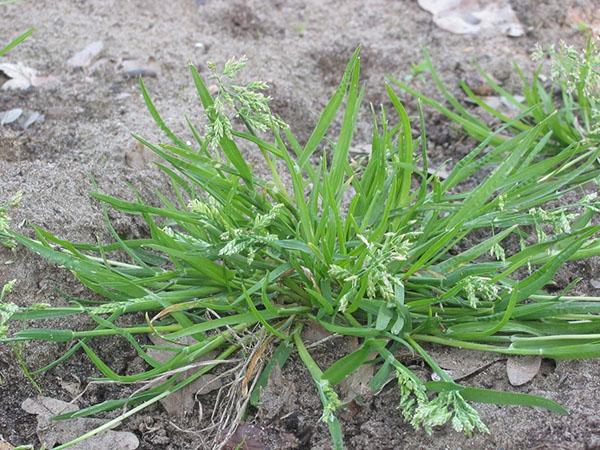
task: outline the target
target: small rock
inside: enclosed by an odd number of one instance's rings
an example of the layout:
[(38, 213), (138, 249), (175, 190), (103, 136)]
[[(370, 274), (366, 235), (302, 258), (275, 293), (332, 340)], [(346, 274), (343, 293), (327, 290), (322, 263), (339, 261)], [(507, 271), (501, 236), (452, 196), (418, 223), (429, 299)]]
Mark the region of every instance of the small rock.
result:
[(152, 435), (149, 439), (150, 442), (155, 445), (160, 446), (160, 448), (165, 448), (166, 445), (170, 443), (170, 439), (165, 429), (161, 429), (156, 432), (156, 433)]
[(109, 62), (109, 59), (107, 58), (101, 58), (94, 62), (89, 68), (88, 72), (90, 73), (94, 73), (104, 65)]
[(160, 71), (160, 66), (154, 57), (150, 57), (145, 61), (137, 59), (125, 60), (122, 63), (122, 70), (126, 77), (138, 77), (142, 76), (153, 77), (157, 77)]
[(104, 45), (102, 41), (96, 41), (89, 44), (84, 48), (75, 54), (67, 61), (67, 65), (68, 65), (74, 68), (84, 68), (90, 65), (94, 59), (98, 56), (103, 49)]
[(207, 45), (201, 42), (196, 42), (194, 45), (194, 47), (200, 50), (201, 52), (206, 53), (208, 49)]
[(45, 116), (37, 111), (33, 111), (25, 110), (24, 113), (19, 120), (19, 124), (21, 128), (25, 130), (35, 123), (41, 123), (45, 120)]
[[(471, 376), (502, 360), (496, 355), (489, 353), (482, 354), (481, 352), (472, 351), (440, 346), (434, 346), (429, 351), (431, 355), (439, 365), (453, 380), (457, 381)], [(439, 381), (439, 377), (434, 373), (432, 373), (432, 379)]]
[(118, 94), (113, 98), (118, 101), (126, 99), (132, 96), (131, 95), (131, 94), (126, 92), (122, 92)]
[(585, 444), (585, 450), (600, 450), (600, 437), (598, 436), (593, 436), (587, 440)]
[(483, 96), (485, 97), (494, 95), (495, 92), (489, 84), (485, 83), (480, 83), (473, 86), (469, 86), (472, 92), (477, 95), (479, 96)]
[(519, 37), (523, 36), (524, 32), (524, 30), (521, 24), (515, 23), (508, 23), (504, 29), (505, 30), (505, 34), (510, 37)]
[(586, 418), (586, 421), (588, 425), (595, 428), (596, 429), (600, 429), (600, 416), (596, 415), (592, 416), (590, 416)]
[(23, 111), (21, 108), (15, 108), (4, 112), (0, 112), (0, 125), (6, 125), (14, 122), (22, 115)]
[(429, 175), (433, 175), (437, 176), (440, 180), (445, 180), (450, 174), (449, 170), (446, 168), (446, 164), (445, 163), (441, 165), (437, 167), (435, 167), (429, 166), (427, 171)]
[[(431, 379), (434, 381), (441, 381), (442, 379), (437, 373), (433, 372), (431, 374)], [(450, 376), (450, 372), (448, 371), (445, 372), (448, 373)]]

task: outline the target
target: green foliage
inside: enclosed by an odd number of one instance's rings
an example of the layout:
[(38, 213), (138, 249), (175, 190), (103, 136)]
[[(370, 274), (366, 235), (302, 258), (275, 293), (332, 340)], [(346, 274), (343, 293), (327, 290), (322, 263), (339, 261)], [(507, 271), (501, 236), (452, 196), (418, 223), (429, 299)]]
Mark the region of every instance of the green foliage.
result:
[[(562, 41), (557, 49), (552, 45), (546, 53), (551, 62), (551, 79), (559, 85), (566, 98), (565, 105), (569, 106), (576, 103), (580, 113), (583, 124), (574, 123), (583, 128), (582, 133), (586, 136), (591, 135), (597, 143), (600, 137), (600, 53), (597, 39), (590, 38), (585, 49), (579, 52)], [(543, 49), (538, 46), (538, 51), (534, 54), (534, 58), (542, 58), (544, 54)]]
[(431, 434), (433, 427), (439, 426), (451, 421), (453, 427), (456, 431), (471, 435), (475, 429), (482, 432), (490, 432), (484, 424), (483, 424), (476, 411), (469, 405), (465, 401), (458, 391), (449, 391), (440, 393), (433, 401), (422, 402), (416, 410), (411, 423), (418, 426), (422, 426), (427, 433)]
[(0, 49), (0, 57), (4, 56), (5, 55), (11, 50), (15, 47), (22, 42), (33, 33), (34, 29), (31, 28), (26, 31), (13, 40), (8, 44)]
[(15, 305), (11, 303), (6, 303), (4, 300), (7, 295), (13, 290), (16, 280), (11, 280), (3, 285), (2, 289), (0, 291), (0, 336), (5, 336), (8, 330), (8, 326), (7, 324), (13, 314), (18, 311), (19, 308)]
[(14, 208), (18, 207), (20, 203), (22, 197), (22, 193), (23, 192), (19, 191), (12, 196), (9, 200), (7, 204), (0, 204), (0, 245), (2, 245), (9, 248), (13, 246), (13, 241), (2, 236), (2, 233), (8, 231), (10, 227), (10, 222), (9, 211)]
[[(70, 271), (103, 301), (73, 299), (70, 306), (38, 306), (13, 310), (10, 321), (37, 320), (83, 314), (92, 318), (96, 327), (82, 330), (37, 328), (16, 329), (4, 342), (38, 340), (74, 343), (61, 359), (34, 372), (39, 374), (83, 350), (107, 381), (129, 383), (154, 382), (128, 397), (109, 400), (58, 418), (82, 417), (127, 406), (136, 406), (108, 423), (104, 429), (185, 386), (235, 355), (246, 361), (265, 335), (281, 342), (273, 359), (282, 367), (293, 345), (314, 380), (335, 449), (343, 448), (343, 433), (336, 412), (343, 407), (334, 386), (363, 364), (379, 367), (369, 385), (377, 392), (395, 372), (401, 396), (400, 409), (406, 420), (428, 432), (447, 422), (467, 434), (486, 428), (469, 402), (527, 405), (565, 412), (557, 403), (534, 396), (466, 387), (454, 383), (420, 344), (427, 342), (510, 355), (542, 355), (552, 358), (587, 358), (600, 356), (600, 298), (547, 294), (544, 289), (564, 263), (600, 254), (599, 227), (591, 224), (600, 204), (594, 197), (580, 195), (582, 187), (597, 179), (600, 171), (596, 164), (600, 150), (581, 138), (562, 145), (553, 113), (523, 127), (509, 120), (514, 135), (501, 135), (460, 114), (450, 113), (482, 141), (441, 180), (427, 173), (426, 140), (422, 114), (418, 138), (394, 87), (386, 86), (394, 110), (374, 116), (371, 151), (364, 167), (352, 167), (349, 155), (363, 93), (360, 83), (360, 57), (356, 51), (304, 147), (266, 108), (266, 98), (239, 92), (231, 80), (245, 61), (231, 60), (217, 76), (221, 101), (212, 97), (201, 75), (191, 66), (192, 76), (210, 124), (203, 135), (190, 123), (194, 146), (173, 133), (157, 112), (142, 82), (142, 91), (151, 114), (171, 143), (156, 144), (135, 137), (162, 159), (157, 166), (171, 182), (171, 192), (158, 195), (158, 204), (124, 200), (94, 191), (93, 196), (108, 207), (143, 218), (150, 236), (136, 240), (118, 236), (107, 219), (114, 242), (94, 244), (69, 242), (35, 226), (35, 239), (5, 227), (0, 233)], [(301, 339), (301, 327), (316, 323), (332, 333), (359, 338), (360, 347), (322, 371)], [(136, 374), (118, 374), (93, 351), (93, 342), (102, 336), (119, 336), (128, 341), (149, 366)], [(407, 347), (421, 356), (442, 381), (426, 383), (394, 356), (399, 346)], [(264, 158), (271, 177), (260, 178), (244, 160), (237, 144), (252, 145)], [(162, 336), (172, 356), (162, 364), (148, 355), (153, 346), (142, 335)], [(274, 364), (267, 364), (265, 376), (256, 373), (257, 386), (263, 386)], [(237, 392), (257, 404), (260, 390)], [(581, 199), (562, 205), (556, 202), (568, 193)], [(195, 365), (202, 357), (216, 351), (210, 364)], [(235, 129), (233, 118), (241, 118), (246, 130)], [(248, 92), (262, 86), (246, 85)]]
[[(579, 51), (563, 42), (556, 46), (552, 45), (547, 50), (537, 45), (532, 55), (534, 60), (541, 62), (548, 60), (549, 72), (546, 78), (542, 76), (543, 66), (538, 67), (531, 80), (527, 80), (520, 68), (516, 69), (523, 82), (523, 100), (500, 86), (491, 75), (479, 68), (479, 72), (492, 92), (500, 98), (516, 112), (511, 116), (491, 106), (465, 83), (461, 81), (461, 87), (470, 101), (480, 107), (495, 119), (506, 125), (490, 142), (494, 144), (499, 144), (509, 137), (530, 129), (537, 124), (545, 123), (544, 131), (552, 132), (552, 139), (546, 151), (551, 154), (571, 144), (598, 145), (600, 138), (600, 54), (597, 37), (589, 36), (585, 49)], [(481, 119), (472, 114), (443, 84), (429, 57), (424, 60), (416, 69), (417, 73), (426, 72), (430, 74), (439, 91), (447, 102), (447, 106), (417, 91), (405, 83), (396, 80), (392, 82), (403, 90), (413, 95), (462, 126), (469, 135), (480, 140), (489, 138), (492, 132), (489, 126)], [(549, 83), (543, 82), (547, 77)]]

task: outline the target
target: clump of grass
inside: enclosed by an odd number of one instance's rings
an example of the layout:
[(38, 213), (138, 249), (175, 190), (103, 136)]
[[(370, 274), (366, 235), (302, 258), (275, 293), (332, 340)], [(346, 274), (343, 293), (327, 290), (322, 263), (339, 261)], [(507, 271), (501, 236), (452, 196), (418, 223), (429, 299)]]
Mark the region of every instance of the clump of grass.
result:
[[(349, 155), (363, 92), (359, 82), (360, 60), (358, 50), (350, 59), (340, 83), (326, 105), (307, 143), (300, 146), (292, 131), (262, 107), (233, 113), (244, 122), (244, 130), (232, 126), (219, 135), (213, 129), (221, 113), (195, 66), (189, 68), (210, 125), (204, 135), (190, 122), (194, 145), (174, 134), (157, 112), (142, 81), (141, 90), (151, 114), (171, 142), (154, 144), (138, 136), (134, 137), (160, 157), (159, 167), (172, 184), (169, 194), (158, 193), (158, 206), (144, 202), (139, 195), (132, 202), (95, 191), (92, 196), (110, 208), (144, 218), (150, 236), (131, 240), (118, 235), (106, 218), (114, 242), (95, 244), (68, 242), (36, 226), (34, 239), (6, 227), (0, 235), (22, 245), (70, 271), (102, 300), (73, 299), (70, 306), (37, 305), (23, 309), (3, 303), (4, 318), (14, 322), (87, 315), (97, 326), (85, 330), (36, 328), (18, 329), (2, 339), (5, 343), (38, 340), (72, 344), (60, 359), (32, 373), (41, 374), (82, 350), (102, 374), (101, 381), (141, 384), (141, 388), (126, 398), (111, 399), (56, 419), (80, 417), (124, 407), (134, 407), (106, 425), (112, 426), (227, 362), (243, 373), (232, 386), (224, 420), (231, 429), (249, 402), (256, 404), (274, 364), (284, 365), (294, 348), (310, 373), (323, 404), (322, 420), (328, 425), (335, 449), (343, 448), (343, 431), (336, 412), (343, 407), (335, 386), (365, 363), (377, 367), (369, 386), (376, 393), (394, 376), (401, 394), (400, 412), (409, 423), (428, 432), (449, 421), (456, 430), (469, 434), (487, 429), (469, 402), (526, 405), (566, 412), (558, 403), (540, 397), (464, 386), (454, 382), (429, 354), (423, 344), (432, 343), (509, 355), (541, 355), (553, 359), (590, 358), (600, 355), (600, 298), (549, 294), (543, 290), (565, 262), (600, 254), (599, 227), (591, 224), (599, 202), (589, 195), (564, 206), (554, 202), (568, 193), (577, 194), (600, 174), (595, 162), (600, 149), (577, 142), (556, 150), (550, 158), (545, 152), (555, 136), (551, 115), (492, 146), (500, 134), (490, 133), (441, 180), (428, 174), (424, 118), (418, 117), (420, 133), (415, 139), (412, 121), (391, 85), (386, 86), (394, 111), (374, 113), (371, 152), (364, 168), (352, 167)], [(302, 340), (301, 329), (314, 323), (337, 335), (359, 338), (359, 347), (327, 368), (319, 367)], [(128, 341), (148, 366), (142, 372), (124, 375), (117, 373), (93, 350), (94, 339), (116, 335)], [(419, 355), (441, 381), (423, 381), (395, 356), (402, 346)], [(243, 157), (238, 145), (253, 146), (264, 158), (271, 177), (259, 177)], [(153, 347), (168, 351), (173, 356), (161, 363), (147, 353)], [(166, 344), (149, 344), (143, 335), (161, 336)], [(264, 360), (269, 346), (276, 346), (269, 363)], [(337, 117), (341, 122), (337, 135), (330, 129)], [(125, 316), (138, 324), (121, 325)], [(256, 130), (256, 120), (269, 129)], [(213, 434), (222, 438), (230, 429)]]
[[(534, 60), (541, 63), (548, 59), (550, 71), (544, 77), (544, 66), (540, 64), (530, 81), (518, 66), (514, 66), (523, 83), (523, 99), (499, 85), (490, 74), (478, 67), (479, 72), (492, 92), (501, 98), (515, 110), (514, 116), (510, 116), (486, 103), (485, 99), (475, 94), (465, 82), (459, 83), (469, 100), (480, 107), (505, 126), (504, 131), (492, 139), (492, 143), (499, 144), (509, 137), (532, 128), (535, 124), (545, 123), (544, 131), (552, 131), (552, 140), (546, 152), (553, 153), (565, 146), (578, 143), (596, 145), (600, 140), (600, 57), (598, 38), (590, 37), (584, 50), (577, 50), (563, 42), (545, 49), (537, 44), (532, 56)], [(472, 114), (444, 85), (430, 58), (426, 56), (423, 62), (416, 67), (416, 73), (426, 72), (430, 74), (434, 83), (447, 102), (447, 106), (404, 83), (393, 79), (394, 84), (422, 101), (462, 126), (469, 135), (479, 140), (487, 139), (492, 133), (492, 129), (481, 119)]]

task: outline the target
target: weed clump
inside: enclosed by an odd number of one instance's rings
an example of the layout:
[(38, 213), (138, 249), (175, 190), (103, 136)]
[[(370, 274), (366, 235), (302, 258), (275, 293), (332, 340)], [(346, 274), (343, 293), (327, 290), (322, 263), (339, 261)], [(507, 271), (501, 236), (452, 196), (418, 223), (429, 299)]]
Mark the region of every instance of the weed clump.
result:
[[(532, 59), (540, 64), (530, 80), (525, 76), (521, 68), (515, 66), (523, 84), (523, 98), (502, 88), (490, 74), (478, 67), (479, 72), (492, 93), (503, 100), (515, 114), (510, 114), (493, 106), (483, 97), (476, 95), (466, 83), (461, 82), (461, 87), (469, 101), (485, 110), (493, 119), (504, 124), (504, 130), (490, 142), (497, 144), (521, 131), (529, 129), (536, 124), (546, 122), (545, 131), (552, 131), (552, 138), (546, 152), (552, 153), (565, 146), (579, 143), (597, 145), (600, 139), (600, 53), (598, 37), (589, 37), (586, 46), (583, 50), (578, 50), (563, 42), (556, 46), (552, 45), (546, 49), (537, 44), (532, 54)], [(444, 85), (431, 60), (427, 55), (424, 60), (415, 70), (416, 74), (429, 73), (434, 83), (447, 102), (447, 106), (419, 92), (405, 83), (394, 80), (394, 84), (435, 109), (463, 127), (470, 136), (480, 140), (490, 136), (491, 130), (485, 122), (467, 110)], [(543, 62), (548, 61), (549, 70), (545, 77)]]
[[(91, 194), (105, 206), (144, 218), (150, 235), (137, 240), (119, 236), (106, 219), (114, 242), (94, 244), (69, 242), (37, 226), (33, 239), (7, 226), (0, 229), (0, 237), (18, 243), (69, 270), (103, 301), (78, 299), (67, 306), (10, 307), (2, 317), (2, 323), (86, 314), (96, 325), (86, 330), (35, 328), (19, 329), (2, 338), (4, 342), (39, 340), (72, 344), (62, 358), (33, 372), (40, 375), (83, 349), (107, 382), (140, 383), (144, 387), (126, 398), (111, 399), (56, 419), (87, 416), (122, 407), (135, 407), (102, 427), (110, 426), (178, 390), (227, 361), (244, 374), (231, 384), (225, 430), (216, 425), (206, 431), (221, 439), (231, 430), (249, 403), (256, 404), (274, 366), (283, 366), (295, 349), (314, 380), (335, 448), (343, 448), (343, 429), (335, 413), (343, 406), (335, 387), (364, 363), (377, 368), (368, 386), (376, 393), (394, 376), (399, 384), (401, 413), (408, 422), (428, 432), (449, 421), (456, 430), (469, 434), (487, 429), (469, 402), (529, 405), (565, 413), (561, 406), (550, 400), (526, 394), (494, 391), (459, 385), (434, 361), (422, 344), (431, 343), (510, 355), (539, 355), (559, 359), (598, 357), (600, 353), (600, 298), (549, 294), (543, 290), (564, 263), (600, 254), (599, 227), (592, 222), (600, 204), (589, 196), (562, 206), (555, 201), (598, 179), (600, 149), (585, 139), (562, 140), (574, 133), (554, 110), (529, 122), (509, 119), (503, 128), (494, 131), (463, 114), (455, 113), (415, 92), (422, 101), (441, 109), (481, 140), (443, 179), (428, 173), (426, 130), (420, 109), (418, 135), (391, 82), (386, 88), (394, 110), (374, 113), (371, 152), (363, 168), (351, 165), (349, 154), (363, 93), (359, 80), (361, 62), (358, 51), (351, 57), (341, 80), (304, 146), (299, 143), (290, 128), (269, 112), (263, 84), (236, 85), (233, 79), (245, 61), (231, 59), (220, 74), (211, 65), (211, 76), (219, 85), (215, 98), (194, 66), (189, 67), (209, 124), (203, 134), (189, 121), (193, 144), (173, 133), (155, 108), (143, 82), (140, 87), (151, 114), (171, 142), (154, 144), (139, 136), (134, 137), (160, 157), (159, 168), (170, 181), (170, 193), (158, 193), (159, 207), (141, 200), (128, 201), (99, 192)], [(331, 333), (359, 338), (358, 348), (323, 370), (302, 341), (301, 329), (316, 324)], [(125, 375), (117, 373), (93, 351), (95, 338), (117, 335), (128, 341), (148, 366), (143, 371)], [(419, 355), (440, 381), (423, 381), (395, 356), (402, 346)], [(264, 158), (271, 177), (259, 177), (243, 156), (238, 145), (253, 146)], [(527, 114), (550, 104), (533, 92)], [(171, 357), (162, 363), (151, 357), (149, 349), (169, 350)], [(140, 323), (124, 326), (118, 320), (126, 315)], [(166, 344), (149, 344), (147, 334), (162, 338)], [(522, 244), (515, 249), (504, 244), (510, 239)], [(275, 348), (268, 364), (265, 357), (268, 347)], [(334, 135), (332, 124), (340, 118), (339, 132)], [(537, 227), (536, 240), (527, 239)], [(460, 189), (470, 179), (472, 188)]]

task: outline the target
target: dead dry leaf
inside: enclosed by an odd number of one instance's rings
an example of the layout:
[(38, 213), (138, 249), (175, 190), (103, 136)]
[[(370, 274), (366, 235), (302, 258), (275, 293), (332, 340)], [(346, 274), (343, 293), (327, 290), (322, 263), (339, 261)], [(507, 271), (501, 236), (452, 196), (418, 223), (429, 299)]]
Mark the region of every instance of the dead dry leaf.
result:
[[(365, 398), (371, 395), (372, 391), (369, 387), (369, 383), (374, 374), (374, 366), (371, 364), (363, 364), (340, 382), (339, 387), (344, 402), (349, 402), (357, 398)], [(358, 338), (355, 337), (345, 340), (350, 352), (357, 350), (360, 347)], [(369, 355), (369, 359), (376, 357), (377, 353), (373, 353)]]
[(513, 37), (518, 37), (524, 35), (524, 30), (508, 0), (485, 1), (481, 0), (418, 0), (419, 6), (432, 14), (434, 23), (439, 27), (447, 31), (457, 34), (473, 34), (485, 32), (496, 34), (503, 34)]
[(507, 359), (506, 369), (509, 380), (512, 386), (520, 386), (529, 382), (536, 376), (540, 369), (542, 360), (541, 356), (514, 356)]
[[(344, 403), (353, 400), (358, 397), (363, 398), (369, 397), (372, 393), (371, 389), (369, 387), (369, 383), (374, 375), (374, 366), (371, 364), (364, 364), (340, 382), (339, 387), (341, 395), (341, 398)], [(376, 353), (371, 356), (376, 356)]]
[(5, 441), (0, 441), (0, 450), (13, 450), (14, 448), (11, 444)]
[(280, 417), (294, 410), (294, 406), (297, 401), (297, 395), (295, 385), (286, 381), (283, 377), (279, 364), (275, 364), (271, 372), (266, 386), (261, 391), (259, 408), (258, 409), (258, 416), (269, 421), (273, 421), (276, 417)]
[(264, 450), (266, 447), (263, 441), (265, 433), (263, 429), (258, 426), (243, 422), (241, 422), (234, 433), (224, 446), (224, 450)]
[(80, 379), (71, 373), (70, 378), (74, 381), (69, 381), (62, 378), (58, 378), (58, 382), (62, 389), (69, 393), (73, 399), (80, 395), (83, 389)]
[(88, 67), (101, 52), (104, 47), (103, 41), (96, 41), (89, 44), (81, 50), (73, 55), (69, 60), (67, 60), (66, 64), (74, 68), (83, 68)]
[[(76, 405), (48, 397), (27, 398), (22, 404), (22, 409), (29, 413), (37, 416), (38, 423), (36, 431), (39, 439), (47, 448), (53, 448), (57, 443), (63, 444), (74, 439), (99, 426), (105, 424), (108, 420), (100, 419), (80, 418), (62, 421), (54, 421), (51, 417), (60, 414), (79, 410)], [(139, 448), (139, 440), (134, 433), (108, 430), (70, 447), (73, 450), (93, 450), (113, 448), (123, 450), (133, 450)]]
[(142, 169), (148, 166), (157, 159), (153, 153), (146, 149), (144, 145), (139, 142), (135, 142), (132, 147), (125, 152), (125, 162), (128, 167), (135, 169)]
[(33, 80), (37, 73), (35, 69), (25, 66), (21, 63), (14, 64), (10, 63), (2, 63), (0, 66), (0, 72), (2, 72), (10, 79), (2, 85), (2, 90), (10, 90), (29, 89), (33, 84)]
[(0, 64), (0, 72), (4, 73), (9, 79), (2, 86), (2, 90), (24, 90), (33, 87), (38, 87), (55, 83), (59, 80), (53, 76), (42, 76), (38, 75), (37, 70), (26, 66), (19, 62), (18, 64), (8, 63), (4, 63)]
[(439, 179), (444, 180), (450, 175), (450, 173), (445, 163), (437, 167), (435, 167), (429, 166), (427, 171), (429, 175), (434, 175), (438, 177)]
[[(427, 169), (427, 174), (437, 176), (440, 180), (445, 180), (451, 174), (447, 168), (447, 163), (445, 162), (436, 167), (429, 165)], [(420, 171), (423, 171), (423, 166), (419, 163), (417, 163), (416, 166)]]
[[(161, 404), (170, 416), (182, 417), (192, 412), (196, 402), (196, 396), (205, 395), (218, 389), (223, 385), (222, 379), (213, 374), (208, 373), (202, 376), (190, 384), (169, 395), (160, 401)], [(198, 368), (184, 373), (181, 378), (182, 380), (187, 376), (192, 375)]]
[(301, 335), (304, 343), (308, 346), (312, 345), (318, 342), (331, 337), (333, 335), (320, 325), (314, 322), (310, 322), (304, 327), (303, 327)]
[[(205, 395), (216, 390), (221, 388), (223, 384), (223, 380), (216, 375), (209, 373), (203, 375), (193, 382), (159, 401), (170, 415), (181, 417), (193, 410), (198, 395)], [(175, 353), (166, 350), (160, 350), (151, 348), (146, 351), (151, 357), (162, 363), (170, 359)], [(152, 342), (157, 345), (174, 345), (156, 336), (151, 336)], [(183, 345), (190, 345), (196, 342), (191, 336), (186, 336), (180, 340)], [(199, 368), (188, 370), (181, 375), (181, 380), (196, 372)], [(211, 360), (216, 357), (216, 353), (210, 353), (201, 359)]]
[[(499, 112), (510, 117), (518, 114), (521, 111), (515, 105), (502, 96), (496, 96), (493, 95), (481, 97), (481, 100), (489, 106)], [(525, 98), (520, 96), (515, 96), (515, 100), (522, 102)]]

